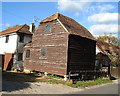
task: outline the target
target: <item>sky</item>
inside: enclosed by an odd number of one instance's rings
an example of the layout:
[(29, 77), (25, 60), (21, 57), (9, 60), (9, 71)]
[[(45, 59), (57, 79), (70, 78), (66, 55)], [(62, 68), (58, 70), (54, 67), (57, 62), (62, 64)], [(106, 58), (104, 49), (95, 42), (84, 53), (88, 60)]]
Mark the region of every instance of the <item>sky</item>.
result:
[[(13, 26), (17, 24), (20, 25), (25, 24), (30, 25), (31, 23), (35, 23), (37, 28), (37, 25), (38, 27), (40, 21), (58, 12), (75, 20), (86, 28), (95, 36), (97, 36), (105, 34), (111, 34), (117, 36), (118, 30), (118, 2), (82, 2), (82, 0), (79, 0), (76, 2), (72, 0), (59, 0), (55, 2), (2, 2), (2, 22), (0, 25), (1, 28), (0, 31), (4, 30), (8, 27)], [(34, 21), (37, 20), (37, 22)]]

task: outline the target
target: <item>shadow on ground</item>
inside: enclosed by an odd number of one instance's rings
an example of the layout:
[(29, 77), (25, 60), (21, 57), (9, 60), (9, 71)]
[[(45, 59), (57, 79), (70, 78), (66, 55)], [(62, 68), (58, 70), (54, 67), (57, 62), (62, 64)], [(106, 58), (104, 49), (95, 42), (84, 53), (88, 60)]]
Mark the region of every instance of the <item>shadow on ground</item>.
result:
[(9, 72), (3, 71), (2, 74), (2, 91), (4, 92), (5, 91), (9, 92), (13, 91), (17, 91), (30, 87), (30, 83), (28, 82), (36, 82), (37, 80), (35, 76), (31, 75), (29, 75), (22, 73)]
[(115, 80), (117, 79), (113, 76), (110, 76), (110, 80)]

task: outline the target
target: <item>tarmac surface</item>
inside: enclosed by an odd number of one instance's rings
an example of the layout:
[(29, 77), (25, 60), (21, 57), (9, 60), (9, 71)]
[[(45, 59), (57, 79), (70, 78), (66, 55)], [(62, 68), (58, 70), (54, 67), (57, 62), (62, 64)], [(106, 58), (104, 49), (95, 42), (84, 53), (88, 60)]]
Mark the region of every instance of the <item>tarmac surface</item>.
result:
[(54, 84), (38, 83), (34, 83), (28, 82), (30, 83), (24, 82), (26, 83), (16, 82), (8, 81), (4, 81), (2, 85), (3, 87), (2, 86), (3, 90), (2, 88), (2, 94), (118, 94), (118, 91), (120, 90), (118, 90), (120, 86), (118, 88), (118, 83), (117, 81), (111, 84), (98, 85), (93, 87), (89, 87), (84, 89), (76, 88), (74, 88), (60, 84)]

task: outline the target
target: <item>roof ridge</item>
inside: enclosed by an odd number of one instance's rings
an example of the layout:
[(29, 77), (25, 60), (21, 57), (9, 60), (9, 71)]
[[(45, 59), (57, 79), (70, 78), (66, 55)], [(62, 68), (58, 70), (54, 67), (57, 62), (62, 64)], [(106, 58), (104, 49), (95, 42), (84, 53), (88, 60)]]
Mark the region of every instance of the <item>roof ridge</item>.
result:
[[(7, 29), (0, 32), (0, 35), (2, 35), (10, 33), (17, 32), (21, 30), (22, 30), (21, 34), (22, 33), (31, 34), (31, 33), (28, 28), (26, 29), (27, 28), (24, 29), (23, 27), (26, 26), (30, 27), (28, 26), (30, 25), (24, 24), (23, 25), (19, 25), (14, 27), (15, 28), (10, 28), (9, 30)], [(23, 29), (23, 30), (21, 29), (23, 28)]]
[[(21, 28), (23, 25), (14, 26), (8, 29), (6, 29), (2, 31), (0, 31), (1, 32), (5, 31), (5, 30), (9, 30), (13, 28), (17, 28), (17, 27), (20, 27)], [(26, 24), (23, 24), (26, 25)], [(21, 27), (20, 26), (21, 26)]]
[[(40, 23), (44, 23), (50, 21), (55, 20), (59, 18), (60, 14), (58, 11), (57, 13), (53, 14), (50, 16), (42, 20)], [(52, 18), (51, 19), (51, 17), (52, 17)], [(50, 19), (50, 20), (49, 21), (49, 19)]]
[(26, 24), (25, 24), (21, 25), (21, 27), (16, 31), (18, 31), (23, 28)]
[(58, 15), (57, 16), (57, 19), (59, 17), (60, 13), (58, 12), (54, 14)]
[(115, 45), (110, 43), (104, 42), (106, 41), (97, 40), (98, 42), (102, 42), (110, 45), (115, 46), (120, 48), (118, 45)]
[(69, 17), (64, 15), (57, 12), (57, 13), (54, 14), (41, 21), (40, 24), (50, 22), (58, 19), (61, 23), (63, 26), (64, 24), (64, 26), (68, 31), (70, 34), (79, 35), (79, 36), (87, 38), (95, 41), (95, 39), (92, 35), (87, 29), (88, 28), (86, 28), (82, 25), (80, 24), (72, 18)]

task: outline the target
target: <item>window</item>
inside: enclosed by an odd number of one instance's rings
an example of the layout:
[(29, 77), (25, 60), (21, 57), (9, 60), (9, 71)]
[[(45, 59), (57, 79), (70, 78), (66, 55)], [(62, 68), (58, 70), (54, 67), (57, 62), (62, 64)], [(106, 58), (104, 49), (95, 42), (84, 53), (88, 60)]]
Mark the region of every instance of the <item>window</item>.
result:
[(110, 66), (109, 61), (103, 60), (103, 67), (106, 67)]
[(23, 55), (23, 53), (18, 53), (18, 61), (22, 61)]
[(24, 34), (20, 34), (19, 37), (19, 42), (25, 43), (24, 42)]
[(95, 62), (95, 66), (98, 67), (99, 65), (99, 60), (96, 60)]
[(45, 56), (46, 54), (46, 50), (47, 49), (43, 48), (41, 50), (41, 56)]
[(26, 58), (29, 58), (30, 56), (30, 50), (26, 50)]
[(100, 66), (99, 60), (95, 60), (95, 69), (98, 70), (99, 70), (99, 64)]
[(104, 52), (111, 54), (110, 50), (104, 50)]
[(4, 42), (8, 43), (9, 39), (9, 35), (6, 36), (6, 41)]
[(46, 32), (49, 33), (51, 32), (51, 25), (49, 24), (47, 25), (46, 26)]

